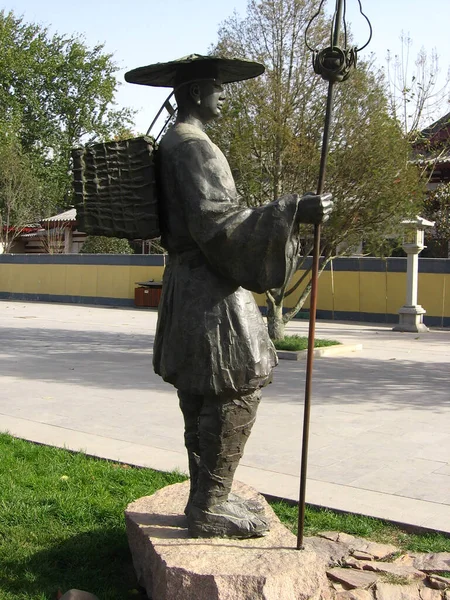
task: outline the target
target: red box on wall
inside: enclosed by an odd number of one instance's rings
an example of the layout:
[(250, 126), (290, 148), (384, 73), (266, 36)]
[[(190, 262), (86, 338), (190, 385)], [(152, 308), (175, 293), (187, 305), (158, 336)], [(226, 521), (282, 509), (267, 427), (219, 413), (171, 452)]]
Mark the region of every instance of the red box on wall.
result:
[(140, 287), (135, 288), (135, 307), (146, 307), (157, 308), (159, 304), (160, 296), (161, 296), (162, 284), (160, 283), (152, 286)]

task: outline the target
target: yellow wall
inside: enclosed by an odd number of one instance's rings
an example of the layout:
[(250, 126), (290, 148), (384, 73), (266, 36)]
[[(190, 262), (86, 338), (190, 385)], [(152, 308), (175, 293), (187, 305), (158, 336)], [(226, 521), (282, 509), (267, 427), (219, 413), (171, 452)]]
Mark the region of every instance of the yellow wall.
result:
[[(161, 281), (164, 267), (132, 264), (80, 264), (55, 264), (33, 261), (28, 264), (23, 260), (17, 263), (0, 261), (0, 298), (28, 295), (35, 297), (45, 296), (49, 299), (67, 301), (69, 297), (79, 297), (79, 301), (109, 299), (110, 303), (119, 302), (133, 302), (136, 283), (149, 280)], [(402, 272), (345, 270), (327, 270), (320, 276), (318, 290), (318, 310), (332, 314), (342, 312), (352, 314), (396, 315), (406, 299), (406, 274)], [(425, 308), (428, 316), (448, 320), (450, 316), (450, 273), (423, 272), (419, 274), (418, 302)], [(305, 282), (285, 302), (286, 309), (293, 307), (305, 286)], [(265, 295), (255, 295), (259, 306), (265, 306)], [(301, 276), (303, 271), (298, 271), (292, 281), (293, 285)], [(303, 308), (309, 309), (308, 300)]]
[[(441, 315), (444, 308), (444, 314), (449, 315), (450, 301), (450, 275), (440, 275), (424, 273), (419, 276), (418, 303), (422, 305), (427, 311), (427, 313), (434, 315)], [(447, 310), (445, 313), (445, 303), (447, 306)]]
[[(334, 312), (364, 313), (384, 315), (388, 314), (395, 315), (406, 302), (406, 273), (392, 272), (346, 271), (330, 271), (323, 272), (319, 279), (318, 288), (318, 310)], [(450, 317), (450, 275), (442, 273), (419, 273), (418, 302), (425, 308), (428, 316), (441, 317)], [(304, 282), (297, 291), (285, 300), (285, 308), (291, 308), (295, 305), (306, 284)], [(259, 306), (265, 306), (265, 295), (256, 295)], [(300, 271), (293, 277), (293, 282), (297, 281), (304, 272)], [(304, 306), (305, 310), (309, 308), (308, 299)]]
[(0, 292), (6, 293), (60, 296), (76, 296), (100, 298), (134, 299), (135, 283), (150, 280), (161, 281), (164, 267), (125, 265), (40, 264), (0, 264)]
[(360, 311), (363, 312), (372, 313), (387, 312), (387, 291), (386, 287), (387, 283), (387, 276), (386, 272), (360, 272), (359, 284), (360, 294)]

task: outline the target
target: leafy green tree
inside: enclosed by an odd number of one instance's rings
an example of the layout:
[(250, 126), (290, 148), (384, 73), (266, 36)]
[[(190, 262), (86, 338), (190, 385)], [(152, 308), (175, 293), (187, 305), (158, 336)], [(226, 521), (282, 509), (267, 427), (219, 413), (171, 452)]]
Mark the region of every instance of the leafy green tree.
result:
[(88, 236), (79, 253), (88, 254), (132, 254), (133, 251), (127, 239), (99, 236)]
[(0, 114), (6, 127), (11, 127), (13, 123), (17, 136), (17, 142), (23, 154), (28, 156), (33, 171), (45, 187), (45, 196), (48, 213), (56, 208), (66, 208), (71, 202), (70, 149), (90, 141), (107, 139), (119, 134), (132, 124), (132, 112), (127, 109), (114, 108), (114, 98), (118, 85), (115, 75), (118, 69), (111, 54), (105, 53), (103, 44), (89, 48), (82, 36), (51, 34), (43, 25), (24, 22), (23, 18), (0, 10)]
[(35, 222), (36, 216), (42, 210), (42, 190), (40, 182), (33, 172), (29, 158), (23, 154), (14, 139), (4, 139), (0, 142), (0, 252), (9, 253), (16, 238), (22, 233), (25, 226)]
[[(221, 120), (211, 126), (210, 135), (227, 154), (242, 200), (256, 207), (285, 193), (304, 193), (317, 187), (327, 88), (327, 84), (314, 74), (311, 64), (311, 55), (304, 43), (304, 32), (311, 16), (317, 11), (318, 2), (302, 0), (249, 0), (246, 16), (242, 19), (235, 14), (223, 24), (219, 32), (219, 42), (214, 52), (257, 60), (265, 64), (267, 72), (259, 78), (230, 86), (228, 105)], [(389, 115), (383, 76), (361, 60), (350, 79), (336, 86), (335, 116), (331, 129), (330, 151), (325, 188), (333, 193), (336, 201), (333, 217), (324, 228), (321, 246), (322, 270), (333, 257), (351, 253), (363, 239), (368, 250), (381, 253), (387, 235), (398, 231), (400, 221), (416, 212), (421, 199), (421, 189), (416, 169), (408, 162), (410, 147), (396, 120)], [(304, 275), (295, 285), (288, 283), (283, 288), (267, 292), (268, 327), (272, 340), (284, 337), (284, 326), (302, 307), (310, 291), (309, 281), (294, 308), (283, 313), (284, 299), (311, 278), (307, 268)], [(319, 48), (329, 45), (330, 25), (322, 14), (309, 30), (310, 43)], [(303, 256), (299, 257), (298, 268), (304, 267), (305, 259), (312, 249), (311, 228), (305, 228)]]

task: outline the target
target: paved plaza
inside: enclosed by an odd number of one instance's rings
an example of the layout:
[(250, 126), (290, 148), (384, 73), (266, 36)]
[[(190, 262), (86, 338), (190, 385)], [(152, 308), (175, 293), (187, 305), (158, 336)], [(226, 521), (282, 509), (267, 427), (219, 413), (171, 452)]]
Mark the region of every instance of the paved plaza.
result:
[[(392, 332), (389, 326), (317, 321), (317, 337), (335, 339), (346, 344), (362, 344), (364, 349), (345, 355), (315, 359), (314, 368), (311, 431), (308, 470), (307, 502), (450, 532), (450, 330), (434, 330), (423, 335)], [(152, 372), (152, 347), (157, 315), (153, 310), (0, 301), (0, 429), (26, 439), (86, 452), (98, 456), (162, 470), (188, 470), (183, 443), (183, 425), (175, 391)], [(280, 361), (272, 384), (265, 389), (257, 420), (236, 477), (269, 495), (294, 499), (298, 498), (305, 371), (305, 361)], [(298, 320), (288, 326), (288, 333), (307, 334), (307, 321)]]

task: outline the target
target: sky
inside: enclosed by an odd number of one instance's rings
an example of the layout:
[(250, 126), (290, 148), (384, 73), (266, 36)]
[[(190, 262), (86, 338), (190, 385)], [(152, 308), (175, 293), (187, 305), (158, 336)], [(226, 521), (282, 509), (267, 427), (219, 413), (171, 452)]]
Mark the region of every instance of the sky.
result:
[[(128, 106), (138, 111), (135, 118), (137, 133), (145, 132), (169, 91), (125, 83), (122, 77), (126, 71), (143, 65), (175, 59), (191, 53), (205, 54), (216, 41), (220, 24), (235, 11), (241, 16), (245, 17), (247, 0), (127, 0), (78, 0), (72, 3), (65, 0), (12, 0), (0, 5), (7, 12), (11, 10), (26, 21), (39, 23), (60, 34), (82, 34), (89, 46), (104, 42), (106, 51), (112, 53), (120, 69), (116, 76), (121, 83), (116, 99), (119, 106)], [(450, 47), (448, 29), (450, 10), (449, 0), (362, 0), (363, 10), (372, 23), (373, 35), (371, 43), (361, 54), (364, 59), (372, 52), (379, 66), (384, 66), (388, 49), (394, 54), (401, 51), (400, 39), (402, 32), (410, 36), (413, 42), (410, 55), (414, 58), (422, 46), (429, 52), (434, 49), (438, 52), (442, 83), (450, 66)], [(360, 14), (357, 0), (347, 0), (349, 19), (356, 43), (360, 45), (366, 43), (368, 32), (367, 24)], [(432, 122), (450, 110), (448, 103), (439, 114), (433, 115)], [(334, 8), (334, 0), (328, 0), (328, 8)]]

